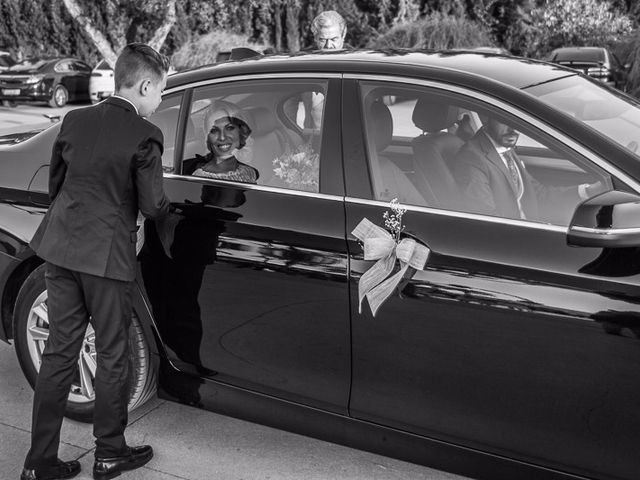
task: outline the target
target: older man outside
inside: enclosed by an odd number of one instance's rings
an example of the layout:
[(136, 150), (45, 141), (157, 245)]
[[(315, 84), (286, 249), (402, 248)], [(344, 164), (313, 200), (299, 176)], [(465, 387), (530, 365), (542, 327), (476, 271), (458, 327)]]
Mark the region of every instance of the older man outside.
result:
[(346, 23), (343, 17), (334, 10), (322, 12), (315, 17), (311, 24), (311, 29), (314, 39), (315, 47), (321, 50), (340, 49), (344, 48), (344, 40), (347, 32)]
[[(345, 48), (344, 41), (347, 30), (346, 23), (343, 17), (334, 10), (322, 12), (315, 17), (311, 23), (311, 30), (314, 39), (314, 43), (310, 50), (336, 50)], [(303, 124), (305, 128), (320, 129), (324, 105), (324, 92), (309, 92), (302, 95), (301, 101), (298, 108), (298, 112), (296, 116), (298, 122)]]

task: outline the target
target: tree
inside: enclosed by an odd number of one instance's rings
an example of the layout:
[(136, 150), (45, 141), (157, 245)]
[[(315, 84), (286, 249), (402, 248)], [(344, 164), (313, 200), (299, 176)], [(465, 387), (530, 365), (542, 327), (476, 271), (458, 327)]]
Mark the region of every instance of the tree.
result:
[[(116, 22), (109, 28), (110, 36), (99, 29), (95, 20), (84, 12), (78, 0), (63, 0), (65, 7), (96, 48), (109, 64), (114, 67), (118, 52), (128, 43), (134, 41), (140, 32), (151, 37), (144, 40), (156, 50), (160, 50), (176, 20), (176, 0), (140, 0), (128, 2), (123, 2), (116, 0), (106, 0), (105, 11), (108, 17)], [(148, 31), (150, 25), (156, 25), (155, 31)], [(87, 0), (88, 5), (91, 0)]]
[(458, 48), (469, 48), (479, 46), (489, 46), (493, 45), (488, 29), (479, 23), (471, 20), (465, 16), (455, 16), (436, 11), (423, 19), (415, 22), (399, 25), (393, 28), (373, 41), (371, 46), (375, 48), (412, 48), (435, 49), (440, 50)]
[(543, 54), (555, 48), (563, 46), (603, 45), (617, 40), (631, 31), (632, 23), (629, 17), (619, 11), (615, 10), (608, 1), (596, 0), (546, 0), (542, 7), (537, 8), (532, 12), (534, 22), (539, 27), (538, 54)]

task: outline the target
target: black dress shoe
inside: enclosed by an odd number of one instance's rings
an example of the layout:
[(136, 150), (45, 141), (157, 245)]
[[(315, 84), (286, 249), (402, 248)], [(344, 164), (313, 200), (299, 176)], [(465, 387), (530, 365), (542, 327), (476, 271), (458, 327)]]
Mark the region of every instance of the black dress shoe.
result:
[(150, 461), (153, 456), (153, 450), (151, 446), (147, 445), (133, 447), (128, 447), (128, 451), (125, 455), (110, 457), (96, 457), (93, 469), (93, 476), (95, 480), (107, 480), (120, 475), (122, 471), (131, 470), (141, 467)]
[(23, 468), (20, 478), (20, 480), (60, 480), (74, 477), (81, 471), (80, 463), (76, 460), (65, 462), (58, 460), (57, 465), (42, 469), (31, 469)]

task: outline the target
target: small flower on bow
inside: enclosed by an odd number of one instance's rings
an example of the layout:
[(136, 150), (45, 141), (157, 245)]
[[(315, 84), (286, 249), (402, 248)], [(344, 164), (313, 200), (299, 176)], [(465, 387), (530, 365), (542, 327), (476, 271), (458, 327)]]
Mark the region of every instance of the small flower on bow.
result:
[[(351, 233), (363, 243), (364, 255), (364, 260), (378, 260), (375, 264), (363, 274), (359, 281), (358, 287), (359, 297), (359, 312), (361, 313), (363, 298), (367, 298), (374, 317), (379, 308), (388, 298), (399, 284), (409, 267), (419, 270), (423, 269), (427, 262), (430, 251), (428, 247), (411, 238), (400, 238), (404, 228), (402, 224), (402, 217), (406, 211), (398, 202), (396, 198), (390, 202), (391, 213), (384, 212), (385, 225), (388, 231), (372, 223), (366, 218), (362, 219)], [(391, 275), (396, 265), (396, 259), (400, 264), (400, 268), (395, 274)]]

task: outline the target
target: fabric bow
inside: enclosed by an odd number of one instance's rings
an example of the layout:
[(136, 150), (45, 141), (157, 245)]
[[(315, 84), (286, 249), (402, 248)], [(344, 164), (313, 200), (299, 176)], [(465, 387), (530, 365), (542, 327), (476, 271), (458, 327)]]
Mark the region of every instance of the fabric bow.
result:
[[(359, 301), (359, 314), (362, 309), (362, 302), (365, 295), (368, 300), (373, 316), (398, 285), (409, 267), (419, 270), (423, 269), (427, 261), (430, 251), (428, 247), (417, 242), (410, 238), (404, 238), (397, 244), (389, 232), (364, 218), (351, 233), (363, 243), (365, 260), (379, 260), (363, 274), (359, 281), (358, 287)], [(397, 258), (400, 263), (400, 270), (391, 276)]]

